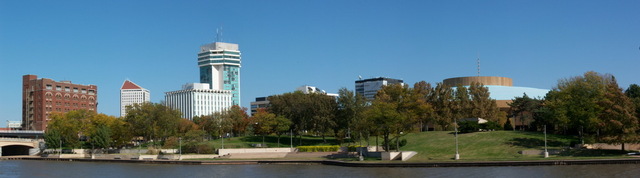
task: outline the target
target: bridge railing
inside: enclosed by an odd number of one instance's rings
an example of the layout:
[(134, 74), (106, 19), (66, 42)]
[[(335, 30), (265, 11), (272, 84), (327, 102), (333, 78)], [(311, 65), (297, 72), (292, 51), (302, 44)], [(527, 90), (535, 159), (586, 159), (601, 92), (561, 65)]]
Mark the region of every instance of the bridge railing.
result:
[(0, 141), (9, 141), (26, 142), (40, 142), (45, 140), (43, 139), (39, 139), (23, 138), (14, 138), (4, 137), (0, 137)]
[(25, 130), (0, 130), (0, 133), (24, 133), (39, 134), (43, 134), (44, 132), (45, 131), (41, 131)]

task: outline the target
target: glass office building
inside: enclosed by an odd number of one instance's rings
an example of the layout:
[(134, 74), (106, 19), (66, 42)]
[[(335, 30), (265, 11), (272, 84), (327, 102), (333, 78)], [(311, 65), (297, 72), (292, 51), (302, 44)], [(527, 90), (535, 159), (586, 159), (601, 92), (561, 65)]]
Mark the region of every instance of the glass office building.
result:
[(210, 85), (210, 89), (219, 90), (230, 90), (232, 94), (232, 105), (240, 105), (240, 78), (241, 56), (239, 49), (238, 44), (217, 42), (208, 44), (201, 46), (201, 50), (198, 54), (198, 64), (200, 71), (200, 83), (207, 83)]

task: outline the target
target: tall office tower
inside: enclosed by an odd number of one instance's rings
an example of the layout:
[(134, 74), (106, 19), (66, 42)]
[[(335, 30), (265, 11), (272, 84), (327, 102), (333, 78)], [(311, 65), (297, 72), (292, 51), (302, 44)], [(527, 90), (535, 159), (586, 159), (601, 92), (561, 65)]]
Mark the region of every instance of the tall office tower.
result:
[(200, 83), (207, 83), (210, 85), (210, 89), (217, 90), (231, 90), (233, 105), (240, 105), (240, 78), (241, 56), (239, 49), (238, 44), (225, 43), (221, 42), (214, 42), (214, 43), (203, 45), (198, 55), (198, 64), (200, 71)]
[(97, 86), (93, 85), (86, 85), (72, 84), (71, 81), (62, 81), (58, 82), (44, 78), (38, 79), (36, 75), (23, 75), (22, 95), (22, 125), (23, 130), (37, 130), (41, 131), (46, 130), (50, 114), (56, 112), (66, 112), (74, 110), (79, 110), (83, 109), (91, 111), (97, 112)]
[(125, 118), (126, 114), (126, 106), (132, 105), (136, 103), (140, 104), (146, 102), (150, 102), (150, 94), (149, 90), (145, 89), (134, 83), (128, 80), (125, 80), (120, 90), (120, 110), (121, 108), (120, 116)]
[(363, 79), (355, 81), (355, 89), (356, 93), (363, 95), (367, 100), (371, 100), (375, 99), (375, 96), (382, 86), (385, 86), (391, 84), (400, 84), (404, 85), (403, 81), (404, 80), (381, 77), (377, 77), (379, 78)]
[(187, 119), (192, 120), (194, 116), (210, 115), (216, 112), (221, 112), (228, 109), (232, 106), (232, 91), (228, 90), (217, 90), (211, 89), (208, 83), (192, 83), (190, 84), (183, 85), (182, 90), (174, 91), (165, 93), (165, 102), (168, 107), (179, 110), (183, 113), (182, 117)]

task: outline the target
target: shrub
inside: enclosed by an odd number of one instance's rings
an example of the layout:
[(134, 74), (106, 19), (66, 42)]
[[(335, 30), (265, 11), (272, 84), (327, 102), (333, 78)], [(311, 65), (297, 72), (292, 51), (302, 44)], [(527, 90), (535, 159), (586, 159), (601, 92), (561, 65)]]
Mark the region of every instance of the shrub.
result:
[(356, 148), (360, 147), (364, 147), (360, 145), (349, 145), (347, 150), (349, 151), (347, 152), (356, 152), (357, 151)]
[(476, 132), (480, 129), (480, 125), (476, 122), (470, 121), (464, 121), (462, 122), (458, 122), (459, 128), (459, 132), (464, 133), (469, 133)]
[(297, 148), (299, 152), (335, 152), (339, 151), (340, 147), (340, 146), (335, 145), (333, 146), (299, 146), (295, 148)]
[(504, 125), (504, 130), (512, 130), (514, 129), (512, 125), (510, 120), (512, 119), (507, 119), (506, 123)]
[[(396, 141), (398, 138), (394, 138), (396, 139), (390, 139), (389, 149), (392, 150), (397, 150), (397, 146)], [(407, 144), (407, 140), (405, 139), (403, 139), (398, 143), (400, 147), (401, 148)], [(382, 145), (386, 145), (386, 142), (383, 141)]]
[(502, 128), (498, 122), (490, 121), (488, 122), (480, 125), (483, 126), (480, 128), (487, 130), (502, 130)]

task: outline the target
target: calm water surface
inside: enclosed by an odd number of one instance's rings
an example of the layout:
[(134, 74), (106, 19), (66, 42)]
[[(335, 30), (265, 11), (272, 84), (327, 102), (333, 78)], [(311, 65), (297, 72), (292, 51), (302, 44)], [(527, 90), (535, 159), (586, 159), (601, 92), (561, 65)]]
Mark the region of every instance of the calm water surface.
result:
[(342, 177), (640, 177), (640, 165), (588, 165), (566, 166), (537, 166), (515, 167), (474, 167), (440, 168), (358, 168), (318, 165), (178, 165), (123, 163), (70, 162), (46, 161), (27, 161), (5, 160), (0, 162), (0, 177), (124, 177), (297, 177), (327, 177), (331, 178)]

